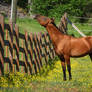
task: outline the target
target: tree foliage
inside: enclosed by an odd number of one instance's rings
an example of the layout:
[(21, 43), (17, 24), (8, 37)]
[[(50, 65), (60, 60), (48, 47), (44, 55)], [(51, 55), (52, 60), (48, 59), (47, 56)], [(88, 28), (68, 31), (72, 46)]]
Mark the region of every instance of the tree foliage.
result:
[(58, 18), (62, 16), (62, 14), (64, 14), (66, 12), (71, 15), (79, 16), (83, 16), (83, 15), (85, 11), (84, 12), (84, 8), (86, 5), (86, 0), (34, 0), (33, 5), (33, 12), (36, 13), (44, 14), (45, 15)]
[[(75, 16), (73, 15), (78, 16), (88, 16), (88, 14), (92, 14), (91, 12), (92, 10), (91, 6), (92, 4), (92, 0), (31, 0), (32, 2), (32, 12), (35, 13), (44, 15), (52, 17), (59, 18), (66, 12), (72, 16), (72, 15)], [(28, 9), (29, 5), (28, 7), (28, 0), (18, 0), (18, 4), (20, 7)], [(11, 2), (11, 0), (10, 0), (6, 0), (4, 1)]]

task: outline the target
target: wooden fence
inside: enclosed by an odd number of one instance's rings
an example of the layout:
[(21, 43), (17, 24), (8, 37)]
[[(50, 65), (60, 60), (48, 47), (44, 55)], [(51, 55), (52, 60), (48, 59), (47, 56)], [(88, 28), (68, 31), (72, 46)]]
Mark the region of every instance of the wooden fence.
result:
[(67, 17), (67, 13), (65, 13), (61, 18), (60, 22), (58, 27), (61, 32), (65, 34), (67, 34), (67, 23), (68, 25)]
[(13, 29), (13, 25), (11, 21), (9, 24), (5, 24), (4, 21), (4, 17), (0, 15), (0, 75), (4, 74), (6, 72), (17, 72), (17, 71), (26, 73), (31, 74), (33, 74), (39, 72), (40, 70), (43, 66), (45, 63), (47, 66), (48, 62), (48, 59), (53, 59), (55, 57), (55, 53), (50, 39), (48, 33), (44, 33), (43, 35), (42, 33), (36, 34), (32, 34), (31, 32), (29, 36), (27, 32), (25, 32), (25, 34), (20, 33), (17, 25), (15, 25), (15, 29)]
[[(40, 33), (36, 34), (29, 33), (31, 34), (29, 36), (27, 32), (25, 32), (25, 34), (19, 32), (19, 29), (17, 25), (16, 24), (13, 30), (13, 25), (11, 21), (9, 24), (5, 24), (4, 21), (4, 17), (0, 15), (0, 75), (4, 74), (6, 72), (15, 72), (17, 71), (26, 73), (31, 74), (32, 74), (36, 73), (40, 71), (44, 64), (47, 65), (49, 59), (53, 59), (55, 56), (55, 51), (54, 51), (52, 43), (48, 34), (48, 33), (45, 32), (44, 34)], [(66, 15), (65, 13), (64, 15), (61, 19), (59, 26), (60, 31), (64, 33), (66, 33), (67, 28), (67, 24)]]

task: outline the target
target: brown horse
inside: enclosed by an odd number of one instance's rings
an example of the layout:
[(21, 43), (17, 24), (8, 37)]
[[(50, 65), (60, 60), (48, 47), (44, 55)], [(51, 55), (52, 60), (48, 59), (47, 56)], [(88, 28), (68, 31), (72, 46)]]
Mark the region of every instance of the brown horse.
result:
[(54, 20), (44, 16), (39, 15), (35, 15), (35, 19), (40, 23), (40, 25), (44, 26), (48, 32), (54, 46), (54, 48), (56, 52), (56, 53), (59, 57), (60, 58), (63, 71), (63, 77), (65, 81), (66, 79), (66, 65), (67, 63), (67, 67), (69, 74), (69, 80), (72, 79), (71, 72), (70, 57), (81, 57), (87, 55), (89, 55), (92, 61), (92, 36), (84, 37), (80, 38), (76, 38), (71, 36), (65, 35), (59, 31), (58, 26), (57, 28), (54, 22)]

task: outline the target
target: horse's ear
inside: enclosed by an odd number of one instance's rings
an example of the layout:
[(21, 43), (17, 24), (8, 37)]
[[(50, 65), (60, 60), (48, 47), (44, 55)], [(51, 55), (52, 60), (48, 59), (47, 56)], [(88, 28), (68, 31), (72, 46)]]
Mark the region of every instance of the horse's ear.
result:
[(53, 18), (51, 18), (51, 19), (53, 23), (55, 19)]

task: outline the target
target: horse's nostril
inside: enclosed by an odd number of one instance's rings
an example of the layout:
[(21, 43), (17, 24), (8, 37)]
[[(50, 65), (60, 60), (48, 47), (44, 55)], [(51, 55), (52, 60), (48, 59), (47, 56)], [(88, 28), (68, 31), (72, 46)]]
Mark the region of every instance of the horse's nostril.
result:
[(36, 14), (38, 15), (34, 15), (33, 18), (36, 19), (41, 15)]

